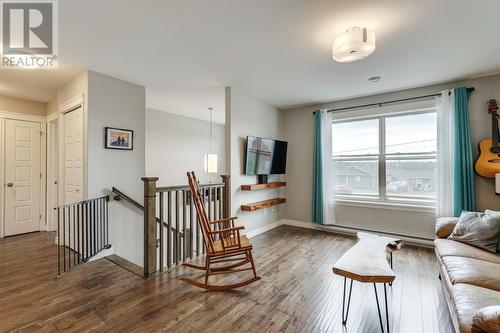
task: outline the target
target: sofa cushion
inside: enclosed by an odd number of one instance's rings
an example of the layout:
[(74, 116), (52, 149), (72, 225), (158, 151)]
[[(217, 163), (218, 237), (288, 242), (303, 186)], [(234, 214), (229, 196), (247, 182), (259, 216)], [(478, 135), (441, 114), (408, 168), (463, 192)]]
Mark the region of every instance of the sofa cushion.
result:
[(491, 253), (469, 245), (455, 241), (447, 239), (436, 239), (434, 242), (436, 251), (440, 257), (451, 256), (455, 256), (472, 258), (500, 264), (500, 254)]
[(461, 333), (467, 333), (472, 331), (470, 326), (472, 318), (476, 311), (484, 307), (500, 304), (500, 292), (489, 289), (479, 287), (472, 285), (459, 283), (452, 287), (452, 294), (451, 296), (455, 305)]
[(495, 306), (489, 306), (479, 309), (473, 316), (471, 321), (472, 331), (475, 332), (500, 332), (500, 304)]
[(471, 258), (452, 256), (447, 256), (442, 258), (445, 267), (449, 277), (450, 281), (453, 285), (460, 283), (465, 283), (481, 287), (500, 291), (500, 264), (480, 260)]
[(441, 217), (436, 220), (435, 229), (435, 233), (436, 237), (441, 238), (447, 238), (453, 231), (458, 221), (458, 218), (454, 217)]
[(500, 212), (486, 210), (485, 213), (464, 211), (462, 212), (458, 221), (452, 233), (448, 238), (454, 240), (472, 245), (494, 253), (496, 253), (497, 240), (500, 235)]

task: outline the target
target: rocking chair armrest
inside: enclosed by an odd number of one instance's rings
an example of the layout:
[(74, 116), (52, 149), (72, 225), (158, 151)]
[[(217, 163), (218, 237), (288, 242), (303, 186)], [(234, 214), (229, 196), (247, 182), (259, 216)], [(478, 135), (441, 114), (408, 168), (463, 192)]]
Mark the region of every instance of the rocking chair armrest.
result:
[(243, 226), (237, 226), (239, 227), (234, 227), (230, 228), (222, 229), (214, 231), (209, 231), (210, 235), (211, 234), (225, 233), (233, 231), (237, 231), (245, 229), (245, 227)]
[(239, 218), (237, 217), (228, 217), (230, 218), (225, 218), (218, 220), (216, 220), (209, 223), (211, 224), (217, 224), (229, 222), (235, 222), (233, 221)]

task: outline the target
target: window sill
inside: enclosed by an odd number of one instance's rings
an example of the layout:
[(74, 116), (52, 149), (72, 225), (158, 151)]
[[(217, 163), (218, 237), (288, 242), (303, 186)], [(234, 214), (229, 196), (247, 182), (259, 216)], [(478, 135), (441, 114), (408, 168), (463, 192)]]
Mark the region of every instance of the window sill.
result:
[(370, 208), (383, 209), (395, 210), (408, 211), (418, 212), (433, 213), (435, 212), (435, 205), (427, 204), (410, 203), (388, 202), (376, 201), (357, 199), (343, 199), (335, 199), (335, 204), (338, 205), (356, 207)]

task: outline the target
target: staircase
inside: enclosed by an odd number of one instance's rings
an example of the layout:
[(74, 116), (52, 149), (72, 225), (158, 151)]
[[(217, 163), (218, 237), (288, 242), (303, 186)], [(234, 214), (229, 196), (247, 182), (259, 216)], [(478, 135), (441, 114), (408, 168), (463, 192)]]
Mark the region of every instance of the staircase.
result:
[[(147, 278), (158, 271), (162, 271), (175, 267), (204, 253), (203, 238), (192, 201), (191, 191), (188, 185), (167, 186), (161, 187), (157, 186), (158, 177), (142, 178), (144, 185), (144, 206), (136, 201), (116, 187), (111, 188), (116, 202), (122, 201), (143, 212), (144, 216), (144, 263), (143, 276)], [(109, 196), (102, 197), (63, 206), (57, 208), (58, 223), (57, 234), (58, 256), (58, 277), (80, 265), (93, 259), (102, 256), (103, 250), (110, 249), (109, 236)], [(229, 217), (229, 196), (230, 190), (229, 176), (223, 175), (221, 183), (199, 185), (203, 201), (210, 221)]]
[[(192, 259), (204, 253), (203, 238), (201, 231), (197, 222), (197, 218), (192, 200), (191, 191), (188, 185), (164, 186), (157, 186), (158, 178), (154, 177), (142, 178), (144, 185), (144, 206), (128, 196), (113, 186), (114, 199), (118, 201), (123, 200), (140, 210), (144, 212), (144, 277), (148, 277), (158, 271), (163, 271), (178, 266), (188, 259)], [(223, 174), (221, 183), (211, 184), (203, 184), (199, 186), (202, 193), (204, 203), (210, 220), (218, 220), (229, 216), (230, 177)]]

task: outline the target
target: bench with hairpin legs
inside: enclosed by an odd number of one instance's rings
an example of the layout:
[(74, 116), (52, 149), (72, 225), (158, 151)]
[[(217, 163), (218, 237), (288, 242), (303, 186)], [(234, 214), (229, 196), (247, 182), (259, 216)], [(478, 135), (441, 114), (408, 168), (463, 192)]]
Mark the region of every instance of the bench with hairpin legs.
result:
[[(395, 274), (393, 271), (392, 253), (400, 248), (403, 244), (402, 240), (360, 232), (357, 235), (359, 240), (356, 244), (339, 258), (333, 267), (333, 273), (344, 277), (343, 288), (342, 313), (342, 325), (346, 325), (349, 312), (353, 281), (358, 281), (364, 283), (373, 283), (379, 319), (382, 332), (384, 332), (384, 327), (381, 314), (376, 283), (382, 283), (384, 288), (385, 309), (386, 319), (386, 328), (388, 333), (390, 332), (387, 296), (387, 284), (391, 286), (395, 278)], [(347, 302), (347, 311), (345, 303), (346, 299), (347, 279), (350, 279), (349, 292)]]

